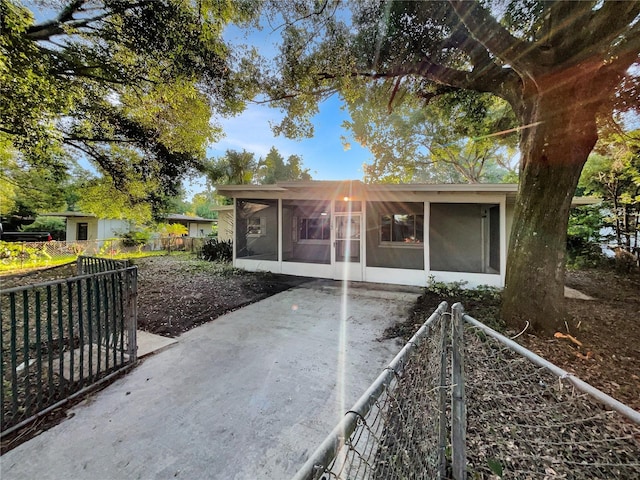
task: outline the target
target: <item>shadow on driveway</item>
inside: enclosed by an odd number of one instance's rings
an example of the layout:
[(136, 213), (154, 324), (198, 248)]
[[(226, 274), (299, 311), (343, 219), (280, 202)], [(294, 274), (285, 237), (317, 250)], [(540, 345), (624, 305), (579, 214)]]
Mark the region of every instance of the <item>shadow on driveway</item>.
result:
[(174, 346), (145, 360), (128, 375), (75, 407), (65, 421), (1, 457), (2, 479), (119, 479), (123, 478), (248, 479), (264, 478), (283, 479), (291, 477), (402, 346), (392, 340), (378, 340), (386, 328), (405, 317), (419, 294), (418, 289), (351, 284), (320, 280), (307, 283), (232, 312), (182, 335)]

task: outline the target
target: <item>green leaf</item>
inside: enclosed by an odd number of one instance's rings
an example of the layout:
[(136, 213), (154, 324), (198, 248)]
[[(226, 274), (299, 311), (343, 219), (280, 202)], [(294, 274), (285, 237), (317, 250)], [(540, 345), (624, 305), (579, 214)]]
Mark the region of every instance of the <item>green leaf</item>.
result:
[(501, 477), (503, 476), (503, 467), (500, 461), (495, 459), (489, 459), (487, 462), (489, 467), (492, 472), (493, 473), (498, 476)]

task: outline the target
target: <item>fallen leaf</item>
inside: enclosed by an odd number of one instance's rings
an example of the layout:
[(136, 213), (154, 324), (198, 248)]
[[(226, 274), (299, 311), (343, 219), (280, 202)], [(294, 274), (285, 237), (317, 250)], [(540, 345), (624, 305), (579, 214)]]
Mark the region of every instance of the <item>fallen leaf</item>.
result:
[(575, 344), (579, 346), (583, 346), (582, 342), (581, 342), (571, 335), (569, 334), (564, 334), (560, 332), (556, 332), (554, 335), (554, 338), (558, 338), (567, 339)]

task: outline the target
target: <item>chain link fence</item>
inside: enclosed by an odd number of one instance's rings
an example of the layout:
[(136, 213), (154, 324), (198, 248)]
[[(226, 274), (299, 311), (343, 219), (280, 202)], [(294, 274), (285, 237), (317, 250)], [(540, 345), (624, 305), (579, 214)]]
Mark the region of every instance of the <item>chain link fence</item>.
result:
[(458, 303), (450, 314), (446, 312), (447, 305), (443, 302), (296, 474), (293, 480), (420, 479), (496, 479), (500, 478), (547, 479), (640, 478), (640, 414), (553, 365), (466, 315)]
[(531, 352), (526, 356), (511, 349), (499, 336), (470, 317), (465, 316), (465, 380), (467, 415), (466, 446), (468, 475), (472, 478), (502, 477), (524, 479), (566, 478), (577, 479), (625, 479), (640, 478), (640, 425), (632, 421), (626, 421), (613, 407), (638, 420), (640, 414), (617, 404), (613, 399), (602, 398), (607, 404), (599, 404), (592, 395), (579, 388), (596, 390), (556, 367), (556, 373), (535, 362), (537, 356)]
[(442, 334), (446, 332), (446, 312), (447, 304), (443, 302), (370, 387), (295, 476), (295, 480), (316, 479), (398, 479), (413, 478), (412, 472), (424, 472), (425, 478), (438, 478), (445, 467), (446, 419), (444, 412), (447, 396), (441, 385), (446, 372), (442, 368), (443, 347)]

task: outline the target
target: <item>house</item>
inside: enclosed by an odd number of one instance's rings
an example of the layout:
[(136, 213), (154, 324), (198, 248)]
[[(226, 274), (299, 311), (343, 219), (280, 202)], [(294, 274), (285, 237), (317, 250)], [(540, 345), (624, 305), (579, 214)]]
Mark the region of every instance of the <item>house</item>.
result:
[(444, 282), (467, 281), (469, 286), (486, 285), (504, 287), (508, 240), (513, 218), (517, 184), (475, 184), (453, 185), (414, 184), (372, 185), (354, 181), (289, 182), (270, 185), (217, 185), (217, 193), (234, 199), (233, 220), (234, 266), (253, 271), (259, 270), (295, 275), (345, 280), (425, 286), (430, 277)]
[(133, 224), (129, 220), (100, 218), (95, 215), (87, 213), (71, 211), (42, 214), (45, 216), (54, 216), (66, 218), (66, 241), (70, 242), (90, 240), (102, 240), (116, 237), (123, 234), (131, 231)]
[(233, 231), (234, 205), (220, 205), (212, 208), (212, 211), (218, 212), (217, 229), (217, 238), (221, 241), (229, 241), (233, 239)]
[[(101, 218), (93, 214), (70, 211), (51, 213), (42, 214), (45, 216), (54, 216), (66, 218), (66, 241), (71, 242), (88, 240), (89, 241), (95, 240), (100, 241), (117, 237), (129, 232), (135, 228), (135, 223), (131, 221), (123, 219), (117, 219)], [(179, 223), (187, 227), (189, 237), (204, 237), (212, 232), (212, 225), (215, 220), (194, 216), (175, 214), (166, 215), (166, 223)]]

